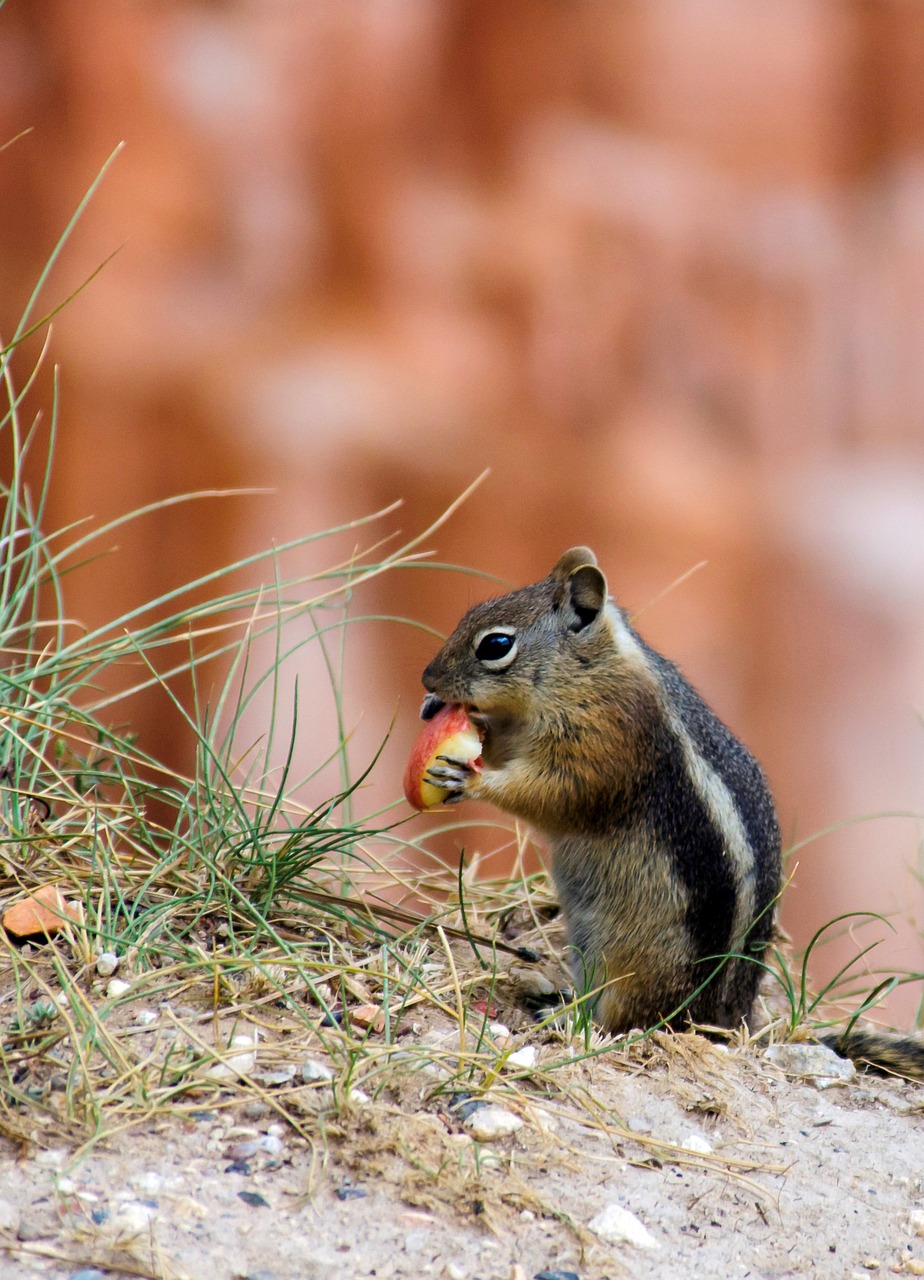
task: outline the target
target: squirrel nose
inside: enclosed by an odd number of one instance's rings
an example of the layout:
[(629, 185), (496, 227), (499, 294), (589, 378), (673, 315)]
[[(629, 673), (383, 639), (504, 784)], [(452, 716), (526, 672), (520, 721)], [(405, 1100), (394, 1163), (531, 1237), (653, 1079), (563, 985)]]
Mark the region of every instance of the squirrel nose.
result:
[(428, 693), (424, 699), (420, 711), (420, 718), (425, 721), (432, 719), (442, 707), (446, 705), (443, 700), (432, 693)]

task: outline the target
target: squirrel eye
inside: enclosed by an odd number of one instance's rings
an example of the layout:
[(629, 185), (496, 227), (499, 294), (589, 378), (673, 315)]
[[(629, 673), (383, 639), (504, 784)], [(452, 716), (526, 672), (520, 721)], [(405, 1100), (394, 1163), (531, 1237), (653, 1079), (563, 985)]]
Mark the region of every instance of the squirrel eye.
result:
[(503, 669), (511, 663), (516, 656), (517, 648), (515, 636), (507, 631), (495, 630), (489, 630), (476, 639), (475, 655), (476, 659), (490, 669)]

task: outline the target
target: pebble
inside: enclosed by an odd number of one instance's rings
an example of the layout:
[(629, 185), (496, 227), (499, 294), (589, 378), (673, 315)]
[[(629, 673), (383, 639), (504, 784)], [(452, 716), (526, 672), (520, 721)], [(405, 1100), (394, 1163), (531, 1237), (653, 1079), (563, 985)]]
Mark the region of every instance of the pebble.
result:
[(119, 967), (120, 957), (116, 954), (112, 952), (103, 952), (97, 957), (95, 966), (97, 974), (102, 977), (111, 977)]
[(373, 1004), (363, 1004), (353, 1009), (350, 1014), (350, 1021), (361, 1028), (371, 1028), (373, 1032), (378, 1033), (384, 1032), (385, 1022), (385, 1013), (380, 1007)]
[(300, 1069), (301, 1078), (307, 1083), (318, 1081), (328, 1081), (334, 1078), (334, 1070), (326, 1064), (309, 1059), (302, 1063)]
[(534, 1212), (528, 1209), (523, 1209), (519, 1215), (520, 1220), (526, 1222), (535, 1221), (536, 1216)]
[(536, 1065), (538, 1054), (537, 1048), (532, 1045), (526, 1045), (510, 1054), (506, 1061), (508, 1065), (519, 1068), (531, 1069)]
[(452, 1261), (446, 1263), (444, 1270), (444, 1274), (447, 1280), (468, 1280), (468, 1270), (460, 1264)]
[(240, 1051), (230, 1055), (223, 1061), (214, 1063), (206, 1070), (206, 1076), (210, 1079), (228, 1079), (235, 1076), (248, 1075), (253, 1071), (256, 1063), (256, 1035), (240, 1034), (232, 1038), (229, 1048)]
[(261, 1269), (256, 1271), (250, 1272), (244, 1277), (244, 1280), (277, 1280), (276, 1274), (269, 1270)]
[(5, 1200), (0, 1199), (0, 1230), (15, 1232), (19, 1224), (20, 1218), (20, 1212), (18, 1208), (10, 1202)]
[(907, 1273), (915, 1275), (924, 1275), (924, 1260), (912, 1258), (908, 1258), (904, 1264), (904, 1269)]
[(258, 1083), (268, 1087), (277, 1086), (289, 1083), (295, 1076), (297, 1068), (294, 1064), (288, 1064), (278, 1068), (262, 1071), (255, 1071), (251, 1073), (253, 1079)]
[(63, 1148), (50, 1148), (39, 1151), (35, 1157), (35, 1163), (42, 1167), (57, 1168), (64, 1164), (68, 1157), (69, 1153), (67, 1149)]
[(510, 1039), (512, 1034), (510, 1028), (505, 1024), (496, 1021), (489, 1023), (488, 1030), (492, 1037), (497, 1040), (504, 1041)]
[(496, 1104), (487, 1104), (476, 1109), (463, 1120), (463, 1126), (475, 1141), (486, 1142), (513, 1134), (523, 1126), (522, 1118)]
[(577, 1273), (565, 1270), (556, 1269), (554, 1270), (544, 1270), (536, 1274), (532, 1280), (581, 1280)]
[(86, 1268), (69, 1274), (68, 1280), (106, 1280), (104, 1273), (96, 1268)]
[(142, 1009), (137, 1012), (134, 1017), (134, 1021), (138, 1024), (144, 1026), (150, 1025), (156, 1021), (158, 1017), (157, 1011), (146, 1009)]
[(248, 1191), (238, 1192), (238, 1198), (251, 1207), (270, 1207), (269, 1203), (263, 1196), (256, 1192)]
[(713, 1148), (711, 1143), (706, 1139), (700, 1135), (694, 1133), (687, 1136), (681, 1144), (683, 1149), (695, 1153), (706, 1155), (713, 1153)]
[(364, 1198), (368, 1195), (364, 1189), (355, 1187), (341, 1187), (336, 1190), (336, 1194), (339, 1200), (344, 1201), (355, 1199)]
[(911, 1228), (917, 1236), (924, 1236), (924, 1209), (915, 1209), (910, 1212), (909, 1217), (909, 1221)]
[(625, 1242), (645, 1249), (659, 1249), (660, 1245), (640, 1220), (629, 1210), (615, 1203), (608, 1205), (588, 1223), (589, 1228), (602, 1239), (609, 1243)]
[(131, 983), (119, 978), (112, 978), (108, 983), (106, 987), (106, 996), (110, 999), (115, 999), (127, 993), (131, 988)]
[(856, 1068), (853, 1062), (841, 1057), (824, 1045), (806, 1044), (779, 1044), (768, 1047), (764, 1054), (764, 1059), (779, 1068), (787, 1075), (811, 1080), (821, 1090), (837, 1084), (845, 1084), (856, 1077)]
[(149, 1233), (150, 1225), (155, 1215), (155, 1210), (153, 1206), (136, 1201), (130, 1201), (120, 1205), (117, 1210), (114, 1222), (115, 1229), (118, 1237), (123, 1239)]
[(163, 1175), (154, 1171), (143, 1171), (132, 1175), (129, 1179), (129, 1184), (137, 1191), (149, 1196), (158, 1194), (163, 1188), (165, 1179)]

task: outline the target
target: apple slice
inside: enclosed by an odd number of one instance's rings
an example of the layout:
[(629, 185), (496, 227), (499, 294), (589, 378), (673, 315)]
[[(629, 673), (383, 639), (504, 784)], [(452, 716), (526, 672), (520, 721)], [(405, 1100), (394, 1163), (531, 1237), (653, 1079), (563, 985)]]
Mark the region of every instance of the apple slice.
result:
[(477, 770), (481, 767), (481, 738), (462, 705), (449, 703), (440, 708), (433, 717), (426, 722), (412, 749), (404, 775), (404, 792), (409, 803), (418, 810), (440, 809), (450, 793), (425, 780), (425, 773), (437, 763), (437, 756), (444, 755), (464, 760)]

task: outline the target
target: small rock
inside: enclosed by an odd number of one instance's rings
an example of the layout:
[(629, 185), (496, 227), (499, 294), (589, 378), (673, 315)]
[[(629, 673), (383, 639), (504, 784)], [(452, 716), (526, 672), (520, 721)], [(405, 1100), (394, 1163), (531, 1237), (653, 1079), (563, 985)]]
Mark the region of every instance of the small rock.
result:
[(609, 1243), (618, 1243), (625, 1242), (645, 1249), (659, 1249), (660, 1245), (643, 1224), (632, 1212), (617, 1204), (609, 1204), (587, 1224), (599, 1237)]
[(68, 1150), (64, 1148), (49, 1148), (38, 1152), (35, 1157), (35, 1163), (41, 1166), (51, 1168), (59, 1168), (64, 1164), (68, 1157)]
[(466, 1267), (454, 1261), (446, 1262), (444, 1273), (446, 1280), (468, 1280), (469, 1273)]
[(144, 1026), (150, 1025), (156, 1021), (158, 1017), (158, 1013), (154, 1010), (144, 1009), (135, 1013), (134, 1020), (137, 1024)]
[(520, 1264), (512, 1264), (509, 1275), (509, 1280), (528, 1280), (524, 1267)]
[(128, 1182), (134, 1189), (143, 1195), (152, 1196), (157, 1194), (164, 1188), (164, 1176), (156, 1171), (148, 1170), (131, 1175)]
[(284, 1085), (294, 1079), (297, 1069), (294, 1064), (287, 1064), (283, 1066), (269, 1070), (252, 1072), (252, 1078), (258, 1083), (268, 1087)]
[(689, 1135), (682, 1143), (682, 1148), (691, 1152), (705, 1155), (712, 1154), (713, 1148), (710, 1142), (700, 1135), (694, 1133)]
[(20, 1219), (20, 1212), (18, 1208), (10, 1202), (0, 1198), (0, 1230), (12, 1232), (16, 1231), (18, 1227)]
[(880, 1269), (882, 1265), (881, 1260), (871, 1256), (865, 1259), (861, 1264), (866, 1270), (873, 1271)]
[(510, 1029), (507, 1025), (497, 1021), (489, 1022), (488, 1030), (492, 1037), (497, 1040), (504, 1041), (510, 1039), (512, 1034)]
[(257, 1141), (258, 1149), (273, 1157), (277, 1157), (283, 1153), (284, 1149), (284, 1143), (281, 1138), (277, 1135), (269, 1133)]
[(365, 1029), (371, 1028), (373, 1032), (379, 1034), (385, 1029), (385, 1013), (381, 1008), (373, 1004), (363, 1004), (353, 1009), (350, 1014), (350, 1021), (359, 1027)]
[(106, 1280), (104, 1273), (96, 1268), (86, 1268), (69, 1274), (68, 1280)]
[(336, 1194), (339, 1200), (344, 1201), (355, 1199), (364, 1198), (368, 1195), (364, 1189), (356, 1187), (341, 1187), (336, 1190)]
[(532, 1280), (580, 1280), (577, 1273), (570, 1271), (555, 1269), (553, 1270), (544, 1270), (534, 1276)]
[(111, 977), (119, 967), (120, 957), (116, 954), (112, 952), (102, 952), (97, 957), (95, 966), (97, 974), (101, 977)]
[(276, 1274), (270, 1270), (260, 1269), (260, 1270), (247, 1273), (243, 1280), (277, 1280)]
[(334, 1078), (334, 1070), (326, 1064), (309, 1059), (302, 1063), (300, 1069), (301, 1078), (307, 1083), (318, 1081), (328, 1081)]
[(54, 883), (41, 887), (3, 912), (2, 925), (16, 937), (50, 937), (57, 933), (68, 919), (76, 923), (82, 922), (83, 910), (80, 903), (66, 901), (60, 887)]
[(915, 1209), (910, 1212), (909, 1217), (909, 1221), (911, 1228), (916, 1235), (920, 1236), (924, 1236), (924, 1210), (920, 1209)]
[(115, 999), (127, 993), (131, 988), (131, 983), (122, 979), (116, 978), (112, 978), (108, 983), (106, 987), (106, 996), (110, 999)]
[(206, 1071), (206, 1076), (210, 1079), (221, 1080), (243, 1075), (249, 1075), (253, 1070), (256, 1063), (256, 1035), (241, 1034), (233, 1036), (229, 1048), (239, 1050), (240, 1052), (232, 1054), (222, 1061), (213, 1063)]
[(764, 1059), (776, 1066), (789, 1076), (810, 1079), (819, 1088), (827, 1088), (834, 1084), (845, 1084), (856, 1077), (856, 1068), (850, 1060), (842, 1058), (824, 1045), (808, 1044), (779, 1044), (768, 1047), (764, 1054)]
[(252, 1140), (235, 1143), (230, 1146), (226, 1153), (235, 1163), (249, 1159), (256, 1155), (260, 1148), (257, 1141)]
[(496, 1104), (487, 1104), (478, 1108), (463, 1120), (463, 1126), (475, 1141), (486, 1142), (513, 1134), (523, 1126), (522, 1118)]
[(129, 1201), (119, 1206), (114, 1219), (114, 1224), (118, 1239), (126, 1239), (149, 1233), (152, 1220), (155, 1216), (155, 1207), (136, 1201)]
[(270, 1207), (269, 1203), (263, 1196), (256, 1192), (248, 1191), (238, 1192), (238, 1198), (251, 1207)]
[(244, 1158), (236, 1158), (229, 1165), (225, 1167), (224, 1172), (236, 1174), (247, 1177), (251, 1176), (252, 1171), (251, 1167)]
[(519, 1215), (520, 1220), (526, 1222), (535, 1221), (536, 1216), (534, 1212), (528, 1209), (523, 1209)]
[(912, 1258), (908, 1258), (904, 1264), (904, 1270), (908, 1273), (914, 1275), (924, 1275), (924, 1260)]
[(511, 1066), (519, 1068), (532, 1069), (536, 1064), (538, 1053), (537, 1048), (532, 1045), (526, 1045), (510, 1054), (506, 1061)]

